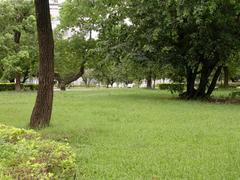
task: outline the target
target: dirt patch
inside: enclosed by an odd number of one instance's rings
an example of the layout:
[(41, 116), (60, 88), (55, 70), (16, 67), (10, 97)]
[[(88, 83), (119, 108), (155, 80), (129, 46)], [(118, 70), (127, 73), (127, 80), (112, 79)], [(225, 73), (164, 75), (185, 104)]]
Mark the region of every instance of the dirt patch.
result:
[(240, 104), (240, 98), (219, 98), (213, 97), (215, 98), (211, 98), (207, 100), (212, 103), (227, 104)]

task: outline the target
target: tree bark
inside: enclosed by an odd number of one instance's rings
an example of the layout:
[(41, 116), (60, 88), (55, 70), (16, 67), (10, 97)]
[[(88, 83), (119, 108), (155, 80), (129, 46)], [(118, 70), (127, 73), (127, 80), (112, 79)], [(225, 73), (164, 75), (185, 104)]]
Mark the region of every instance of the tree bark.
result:
[[(20, 32), (16, 30), (14, 32), (14, 41), (16, 44), (17, 45), (15, 50), (17, 54), (18, 51), (19, 53), (20, 46), (21, 32)], [(19, 92), (20, 90), (21, 92), (21, 74), (18, 72), (17, 71), (15, 78), (16, 78), (15, 91)]]
[(218, 79), (221, 74), (222, 68), (222, 66), (219, 66), (216, 71), (213, 78), (211, 83), (208, 89), (206, 96), (209, 97), (212, 93), (214, 90), (216, 86), (216, 84)]
[(63, 86), (67, 87), (65, 86), (79, 79), (84, 74), (85, 66), (86, 61), (84, 61), (81, 65), (81, 66), (78, 72), (75, 74), (74, 75), (63, 78), (61, 78), (59, 73), (54, 73), (54, 78), (57, 80), (61, 90), (65, 91), (66, 89), (66, 88), (61, 89), (61, 85), (65, 85)]
[(16, 77), (15, 89), (17, 92), (21, 91), (21, 75), (22, 74), (18, 73), (17, 72)]
[(147, 78), (147, 88), (150, 89), (152, 88), (152, 79), (151, 75), (148, 75)]
[(190, 99), (195, 96), (196, 91), (195, 86), (195, 81), (197, 76), (199, 64), (197, 65), (196, 66), (193, 70), (192, 68), (188, 66), (186, 67), (187, 79), (187, 91), (188, 92), (184, 93), (184, 97), (187, 97), (185, 98)]
[(153, 89), (157, 88), (156, 87), (156, 75), (154, 73), (153, 78)]
[(42, 128), (48, 126), (50, 122), (52, 111), (53, 97), (54, 75), (54, 43), (51, 22), (49, 4), (49, 0), (35, 0), (35, 5), (37, 25), (38, 36), (39, 50), (40, 59), (39, 64), (39, 87), (37, 96), (34, 108), (31, 116), (30, 125), (31, 128)]
[(224, 73), (224, 87), (228, 87), (229, 85), (229, 70), (227, 66), (225, 66), (223, 67)]
[(61, 82), (60, 85), (60, 90), (62, 91), (66, 91), (66, 84), (63, 82)]
[(203, 64), (201, 72), (200, 84), (199, 85), (196, 93), (195, 94), (194, 98), (199, 99), (205, 98), (206, 94), (207, 86), (209, 81), (209, 77), (211, 74), (215, 66), (213, 65), (205, 65)]

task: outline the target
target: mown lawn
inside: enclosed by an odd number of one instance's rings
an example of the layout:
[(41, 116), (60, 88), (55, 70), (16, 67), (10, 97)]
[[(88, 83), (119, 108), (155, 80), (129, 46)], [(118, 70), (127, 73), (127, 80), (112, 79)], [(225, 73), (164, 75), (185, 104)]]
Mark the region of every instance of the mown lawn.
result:
[[(85, 90), (66, 92), (56, 92), (55, 97), (53, 117), (51, 127), (41, 131), (44, 137), (62, 141), (68, 141), (77, 153), (79, 171), (77, 179), (134, 179), (138, 180), (145, 179), (240, 179), (240, 105), (224, 105), (190, 101), (188, 102), (179, 100), (167, 92), (163, 91), (140, 90), (136, 89), (122, 90), (98, 90), (91, 89)], [(0, 92), (0, 123), (11, 125), (18, 127), (26, 127), (30, 116), (36, 94), (29, 93)]]

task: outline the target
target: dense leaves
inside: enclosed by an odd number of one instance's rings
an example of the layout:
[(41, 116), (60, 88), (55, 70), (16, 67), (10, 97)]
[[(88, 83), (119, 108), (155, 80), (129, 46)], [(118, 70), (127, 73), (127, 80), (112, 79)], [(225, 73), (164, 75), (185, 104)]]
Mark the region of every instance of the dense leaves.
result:
[(24, 79), (30, 75), (36, 75), (36, 59), (37, 55), (36, 46), (36, 38), (34, 8), (32, 0), (26, 0), (22, 1), (12, 0), (8, 1), (4, 0), (0, 2), (0, 24), (1, 22), (0, 35), (0, 68), (2, 80), (11, 80), (15, 78), (20, 82), (21, 76)]
[(1, 179), (9, 177), (9, 179), (69, 179), (74, 177), (76, 173), (75, 156), (70, 147), (64, 144), (42, 139), (39, 134), (35, 132), (30, 130), (26, 130), (0, 125), (0, 159), (1, 157), (0, 166), (0, 175)]

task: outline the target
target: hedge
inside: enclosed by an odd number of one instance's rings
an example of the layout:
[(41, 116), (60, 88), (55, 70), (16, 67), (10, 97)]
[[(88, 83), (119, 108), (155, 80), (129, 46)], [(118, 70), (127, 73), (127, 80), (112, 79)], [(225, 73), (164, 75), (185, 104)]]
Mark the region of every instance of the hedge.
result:
[(175, 92), (182, 93), (184, 90), (184, 84), (180, 83), (173, 83), (171, 84), (159, 84), (159, 89), (162, 90), (168, 90), (172, 92), (170, 93), (177, 93)]
[[(15, 85), (17, 84), (13, 83), (0, 83), (0, 91), (14, 91), (15, 89)], [(36, 90), (38, 89), (38, 85), (34, 84), (21, 84), (21, 86), (23, 89), (24, 90), (33, 90), (31, 91)]]
[(232, 98), (240, 97), (240, 91), (233, 91), (235, 92), (232, 92), (228, 95)]
[(75, 155), (72, 151), (69, 145), (49, 140), (45, 140), (41, 138), (39, 134), (32, 130), (27, 130), (10, 127), (0, 124), (0, 179), (45, 179), (43, 180), (51, 179), (75, 179), (76, 173), (76, 164)]

